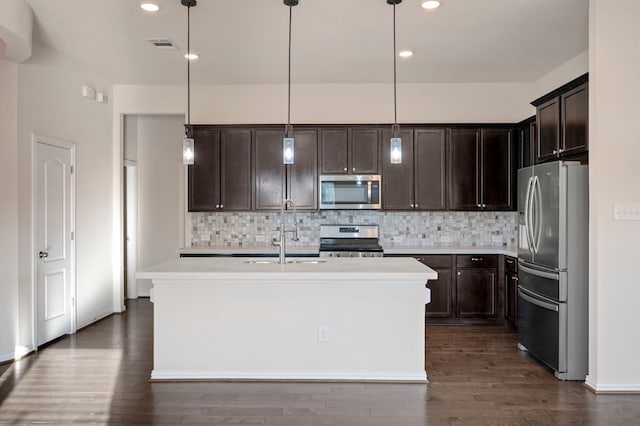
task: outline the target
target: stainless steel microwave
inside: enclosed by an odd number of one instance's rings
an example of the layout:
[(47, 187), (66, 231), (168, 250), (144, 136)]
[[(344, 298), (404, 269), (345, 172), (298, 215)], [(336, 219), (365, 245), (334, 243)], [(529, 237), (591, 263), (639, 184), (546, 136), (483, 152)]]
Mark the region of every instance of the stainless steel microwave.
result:
[(320, 192), (319, 209), (381, 209), (381, 175), (320, 175)]

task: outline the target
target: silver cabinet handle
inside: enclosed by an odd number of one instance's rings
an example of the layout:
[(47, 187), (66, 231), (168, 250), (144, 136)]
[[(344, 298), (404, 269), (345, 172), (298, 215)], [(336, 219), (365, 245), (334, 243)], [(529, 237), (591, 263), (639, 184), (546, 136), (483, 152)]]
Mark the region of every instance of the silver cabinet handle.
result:
[(482, 261), (483, 261), (483, 258), (481, 257), (472, 257), (471, 260), (475, 262)]
[(48, 256), (48, 252), (44, 251), (40, 251), (39, 254), (39, 258), (47, 258)]
[(346, 166), (344, 169), (345, 172), (349, 170), (348, 169)]
[(416, 208), (418, 208), (418, 204), (417, 203), (413, 206)]
[(352, 171), (356, 171), (356, 168), (354, 167), (353, 166)]
[(224, 205), (222, 204), (221, 203), (220, 208), (224, 208)]

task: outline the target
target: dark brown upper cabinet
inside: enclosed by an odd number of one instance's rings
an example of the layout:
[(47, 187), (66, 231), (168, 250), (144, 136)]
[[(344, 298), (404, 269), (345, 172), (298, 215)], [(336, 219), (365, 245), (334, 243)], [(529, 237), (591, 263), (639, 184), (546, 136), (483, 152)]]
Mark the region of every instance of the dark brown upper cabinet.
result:
[(535, 164), (535, 150), (537, 130), (536, 118), (534, 116), (520, 123), (518, 128), (514, 130), (514, 136), (513, 138), (516, 144), (518, 155), (517, 168), (527, 167)]
[(413, 210), (415, 202), (414, 185), (414, 160), (413, 137), (413, 129), (401, 128), (400, 132), (400, 136), (402, 140), (402, 162), (399, 164), (391, 164), (390, 140), (392, 133), (390, 128), (382, 131), (381, 155), (382, 163), (382, 208), (386, 210)]
[(320, 173), (325, 174), (379, 174), (379, 167), (378, 153), (379, 149), (379, 130), (375, 128), (328, 128), (320, 130)]
[(585, 74), (548, 94), (532, 102), (536, 109), (536, 119), (538, 131), (536, 143), (536, 162), (539, 163), (578, 156), (585, 153), (588, 148), (588, 76)]
[(514, 210), (514, 197), (515, 155), (510, 129), (494, 128), (487, 129), (451, 129), (448, 154), (448, 197), (450, 210)]
[(252, 177), (251, 154), (251, 131), (247, 129), (215, 129), (194, 127), (193, 134), (195, 142), (195, 151), (194, 164), (188, 167), (188, 211), (225, 211), (236, 210), (240, 211), (252, 209)]
[(394, 164), (390, 163), (390, 147), (391, 129), (382, 130), (382, 139), (382, 205), (384, 210), (446, 210), (446, 129), (434, 128), (401, 129), (402, 147), (402, 164)]
[(255, 210), (267, 210), (280, 209), (285, 198), (289, 198), (293, 200), (297, 208), (303, 210), (317, 210), (318, 202), (318, 131), (314, 129), (294, 129), (294, 165), (283, 165), (282, 142), (284, 134), (284, 129), (256, 129), (255, 134), (254, 154), (255, 172)]
[(429, 129), (422, 129), (418, 128), (414, 130), (414, 189), (415, 197), (414, 210), (446, 210), (446, 130), (437, 128)]
[(481, 150), (482, 165), (481, 170), (481, 201), (483, 210), (515, 210), (515, 152), (510, 129), (492, 129), (482, 129)]

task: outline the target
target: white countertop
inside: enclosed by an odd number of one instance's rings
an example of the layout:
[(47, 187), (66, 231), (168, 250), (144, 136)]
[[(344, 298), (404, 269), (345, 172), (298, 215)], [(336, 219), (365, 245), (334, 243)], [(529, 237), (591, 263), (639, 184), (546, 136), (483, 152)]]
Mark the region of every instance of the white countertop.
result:
[[(383, 247), (385, 254), (405, 254), (409, 255), (444, 254), (500, 254), (517, 257), (517, 246), (460, 246), (452, 245), (430, 246), (415, 246), (387, 245)], [(255, 255), (272, 255), (277, 256), (279, 248), (269, 246), (235, 247), (211, 246), (213, 247), (187, 247), (178, 249), (178, 254), (231, 256), (232, 255), (248, 256)], [(318, 255), (319, 250), (319, 246), (309, 246), (307, 247), (287, 247), (287, 254), (291, 256)]]
[[(307, 263), (314, 260), (307, 258), (287, 258), (293, 262), (282, 265), (276, 263), (277, 259), (247, 258), (238, 257), (222, 258), (178, 258), (149, 268), (136, 274), (138, 279), (189, 280), (249, 280), (270, 282), (277, 281), (298, 281), (311, 282), (341, 280), (351, 283), (388, 281), (394, 283), (408, 282), (424, 284), (428, 279), (437, 279), (437, 273), (430, 268), (411, 258), (327, 258), (319, 259), (320, 263)], [(261, 263), (248, 263), (252, 261)]]
[(414, 254), (422, 254), (426, 255), (431, 254), (500, 254), (515, 257), (517, 257), (517, 246), (455, 246), (444, 245), (440, 246), (384, 246), (384, 254), (405, 254), (409, 255)]

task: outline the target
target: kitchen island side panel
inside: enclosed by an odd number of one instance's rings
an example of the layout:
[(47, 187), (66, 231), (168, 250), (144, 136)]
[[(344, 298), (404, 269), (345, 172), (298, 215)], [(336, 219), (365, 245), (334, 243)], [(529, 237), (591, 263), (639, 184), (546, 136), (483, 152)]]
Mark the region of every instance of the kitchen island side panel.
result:
[[(308, 380), (397, 381), (426, 382), (424, 346), (425, 287), (413, 283), (332, 281), (298, 282), (235, 280), (169, 280), (155, 279), (154, 284), (154, 380), (193, 379)], [(328, 341), (319, 342), (319, 327), (328, 327)]]

